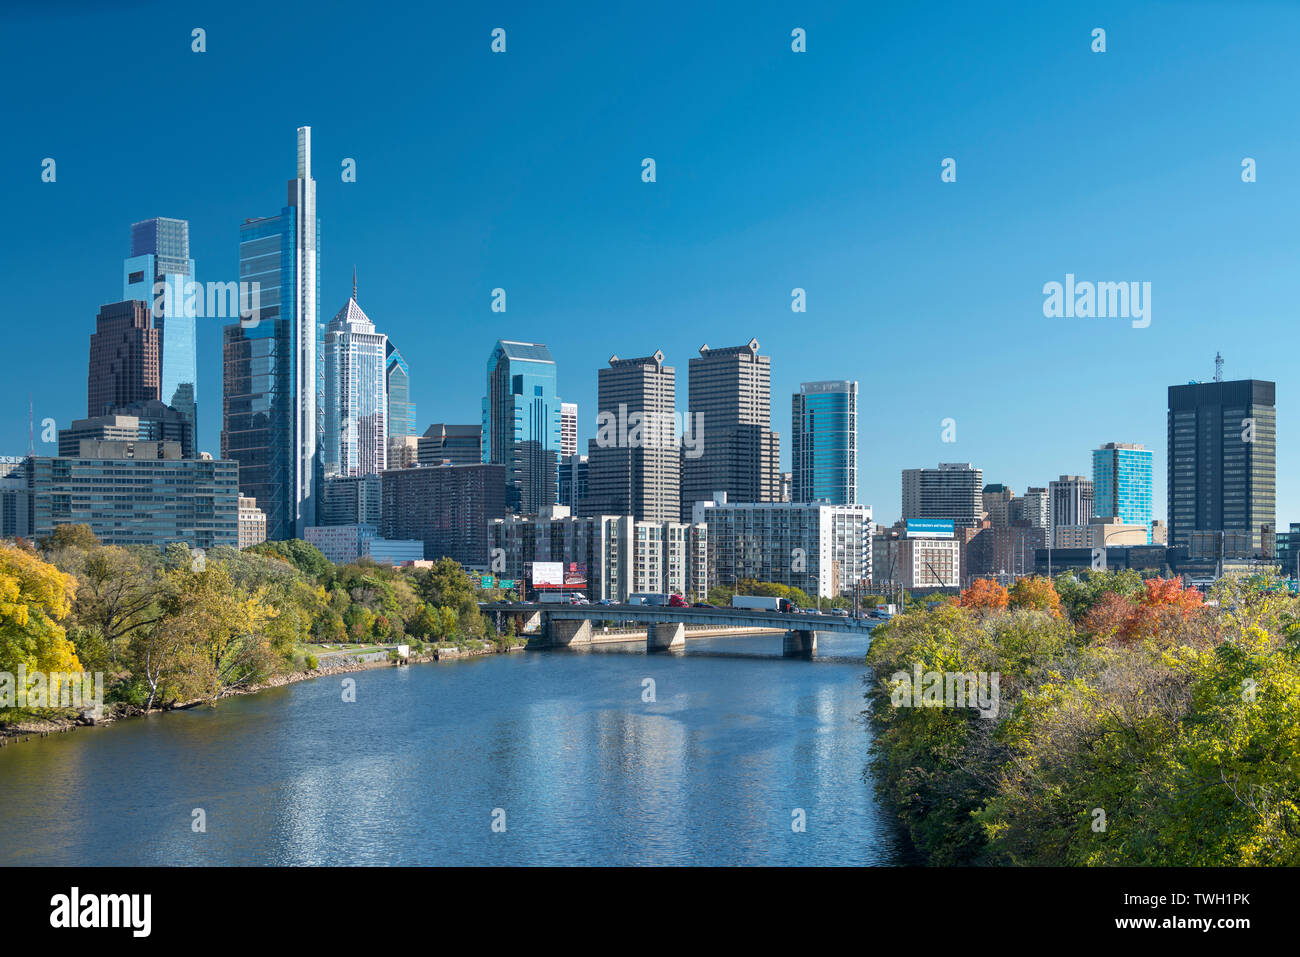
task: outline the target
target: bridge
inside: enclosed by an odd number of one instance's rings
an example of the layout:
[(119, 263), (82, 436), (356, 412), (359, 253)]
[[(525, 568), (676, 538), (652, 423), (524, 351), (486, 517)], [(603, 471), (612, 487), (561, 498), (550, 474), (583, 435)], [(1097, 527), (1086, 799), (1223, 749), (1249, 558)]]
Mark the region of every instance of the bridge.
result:
[(519, 603), (484, 604), (480, 610), (486, 613), (505, 613), (524, 618), (524, 630), (536, 624), (547, 646), (569, 648), (590, 645), (592, 641), (592, 623), (601, 621), (634, 622), (646, 625), (646, 652), (679, 651), (686, 647), (686, 625), (765, 629), (784, 628), (783, 656), (809, 658), (815, 657), (818, 632), (867, 636), (877, 622), (830, 614), (786, 613), (752, 609), (678, 607), (622, 604), (612, 605), (586, 605)]

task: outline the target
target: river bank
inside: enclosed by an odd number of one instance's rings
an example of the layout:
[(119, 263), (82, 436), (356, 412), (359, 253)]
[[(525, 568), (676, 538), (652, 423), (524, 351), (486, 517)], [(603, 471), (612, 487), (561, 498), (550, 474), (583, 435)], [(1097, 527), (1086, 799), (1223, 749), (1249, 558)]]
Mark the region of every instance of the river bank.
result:
[(436, 647), (422, 654), (412, 654), (405, 662), (395, 662), (387, 659), (345, 654), (335, 656), (338, 660), (320, 664), (316, 669), (275, 674), (265, 681), (243, 687), (226, 689), (214, 699), (202, 699), (176, 704), (163, 708), (145, 708), (123, 702), (112, 702), (105, 705), (103, 715), (96, 719), (86, 708), (79, 712), (39, 717), (32, 717), (0, 724), (0, 747), (74, 730), (80, 727), (109, 725), (121, 720), (171, 711), (189, 709), (231, 698), (253, 694), (311, 679), (377, 668), (405, 666), (409, 664), (456, 660), (522, 651), (526, 646), (520, 643), (501, 650), (489, 642), (480, 648), (452, 647)]

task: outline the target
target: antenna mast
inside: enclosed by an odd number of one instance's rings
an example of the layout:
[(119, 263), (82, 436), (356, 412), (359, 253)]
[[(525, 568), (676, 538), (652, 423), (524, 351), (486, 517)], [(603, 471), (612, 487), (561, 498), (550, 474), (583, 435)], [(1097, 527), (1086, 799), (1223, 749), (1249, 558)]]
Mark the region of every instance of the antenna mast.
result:
[(1214, 381), (1218, 383), (1223, 381), (1222, 376), (1223, 360), (1221, 354), (1216, 351), (1215, 364), (1215, 370)]

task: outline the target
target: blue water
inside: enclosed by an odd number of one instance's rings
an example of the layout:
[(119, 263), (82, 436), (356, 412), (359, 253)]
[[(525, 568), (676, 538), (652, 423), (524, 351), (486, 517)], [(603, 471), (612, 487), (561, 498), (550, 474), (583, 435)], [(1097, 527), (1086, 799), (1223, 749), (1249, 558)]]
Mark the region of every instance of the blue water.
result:
[[(599, 653), (537, 652), (369, 671), (308, 681), (195, 709), (75, 731), (0, 749), (0, 864), (501, 864), (748, 864), (875, 865), (907, 861), (905, 846), (862, 775), (870, 737), (860, 718), (863, 638), (823, 641), (819, 653), (844, 654), (844, 663), (735, 655), (779, 655), (780, 635), (692, 640), (685, 655), (645, 655), (639, 644), (600, 648)], [(356, 680), (356, 702), (343, 702), (343, 678)], [(206, 832), (192, 829), (196, 807), (205, 813)], [(806, 831), (793, 831), (796, 808), (803, 811)], [(655, 701), (643, 701), (646, 679), (653, 679)]]

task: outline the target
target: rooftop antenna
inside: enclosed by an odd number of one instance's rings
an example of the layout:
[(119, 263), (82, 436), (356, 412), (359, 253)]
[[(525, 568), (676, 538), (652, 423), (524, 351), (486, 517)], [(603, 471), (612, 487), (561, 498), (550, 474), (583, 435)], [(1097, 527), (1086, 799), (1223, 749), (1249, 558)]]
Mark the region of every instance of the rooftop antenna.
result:
[(354, 263), (353, 273), (352, 294), (352, 298), (355, 302), (357, 295), (357, 287), (356, 268)]
[(29, 394), (29, 442), (28, 457), (34, 457), (34, 407), (31, 394)]
[(1222, 382), (1222, 376), (1223, 360), (1221, 354), (1216, 351), (1215, 364), (1215, 370), (1214, 381), (1218, 383)]

